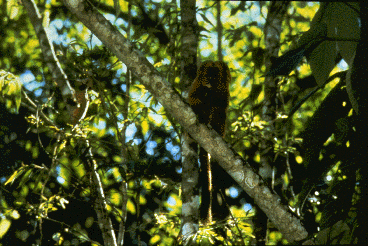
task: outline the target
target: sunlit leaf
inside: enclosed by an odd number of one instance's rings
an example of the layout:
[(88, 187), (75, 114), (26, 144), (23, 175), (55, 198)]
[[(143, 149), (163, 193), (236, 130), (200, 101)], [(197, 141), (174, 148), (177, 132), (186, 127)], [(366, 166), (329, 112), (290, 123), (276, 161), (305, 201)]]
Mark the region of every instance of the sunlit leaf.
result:
[(19, 183), (19, 187), (21, 187), (27, 182), (28, 182), (31, 177), (32, 173), (33, 173), (33, 169), (31, 168), (27, 168), (26, 172), (25, 173), (22, 177)]
[(6, 1), (7, 3), (7, 13), (10, 19), (17, 19), (18, 16), (20, 11), (20, 7), (21, 7), (18, 2), (17, 0), (8, 0)]
[(153, 245), (154, 245), (160, 241), (161, 237), (160, 236), (156, 234), (156, 235), (151, 238), (150, 240), (150, 244)]
[(18, 112), (21, 101), (21, 83), (18, 77), (10, 73), (4, 71), (0, 71), (0, 101), (6, 100), (5, 101), (6, 105), (9, 110), (10, 108), (11, 112), (19, 113)]
[(23, 166), (21, 167), (12, 174), (5, 183), (4, 185), (6, 186), (6, 185), (10, 183), (12, 184), (15, 180), (16, 179), (26, 171), (30, 168), (27, 166)]
[(133, 202), (129, 199), (128, 198), (127, 205), (127, 209), (130, 213), (135, 214), (136, 212), (135, 206), (134, 206)]
[(11, 225), (11, 221), (7, 219), (3, 218), (2, 220), (1, 218), (0, 225), (0, 239), (4, 236), (10, 227)]

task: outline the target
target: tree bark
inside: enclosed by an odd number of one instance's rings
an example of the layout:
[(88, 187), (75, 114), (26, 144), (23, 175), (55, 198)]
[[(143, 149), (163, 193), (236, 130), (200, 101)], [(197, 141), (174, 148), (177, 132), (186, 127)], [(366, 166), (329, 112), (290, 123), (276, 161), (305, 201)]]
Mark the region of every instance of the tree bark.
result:
[(273, 194), (260, 178), (239, 155), (229, 148), (220, 135), (214, 131), (210, 131), (205, 125), (199, 123), (194, 113), (188, 104), (184, 103), (181, 97), (150, 63), (141, 52), (137, 51), (133, 46), (123, 35), (87, 1), (79, 0), (64, 0), (64, 2), (71, 12), (77, 16), (81, 22), (87, 26), (107, 47), (113, 53), (130, 68), (135, 76), (140, 77), (142, 83), (156, 98), (163, 106), (176, 120), (206, 151), (210, 153), (241, 187), (250, 195), (283, 235), (290, 243), (301, 240), (307, 237), (307, 232), (298, 219), (291, 214), (286, 206), (281, 205), (280, 200), (277, 196)]
[[(182, 138), (182, 172), (182, 213), (181, 236), (184, 245), (195, 245), (196, 240), (195, 236), (199, 228), (199, 187), (198, 182), (199, 172), (198, 161), (197, 144), (186, 131), (183, 131)], [(183, 56), (181, 63), (182, 70), (181, 79), (181, 84), (184, 89), (184, 98), (187, 98), (189, 89), (196, 76), (197, 66), (197, 57), (198, 37), (197, 33), (198, 25), (196, 18), (196, 0), (191, 0), (189, 1), (180, 1), (182, 27), (181, 32), (182, 40), (181, 53)]]

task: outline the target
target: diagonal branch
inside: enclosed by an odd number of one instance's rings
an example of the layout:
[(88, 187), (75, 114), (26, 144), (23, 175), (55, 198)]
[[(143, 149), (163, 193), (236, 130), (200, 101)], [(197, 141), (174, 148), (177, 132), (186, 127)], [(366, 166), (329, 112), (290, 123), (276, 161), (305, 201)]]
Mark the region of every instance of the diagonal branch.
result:
[(265, 213), (287, 240), (291, 243), (306, 238), (307, 232), (298, 219), (291, 214), (286, 207), (281, 204), (279, 198), (271, 192), (269, 188), (263, 184), (261, 179), (238, 154), (233, 151), (215, 131), (210, 131), (204, 124), (199, 124), (194, 113), (188, 104), (184, 103), (181, 97), (138, 50), (102, 15), (87, 1), (81, 0), (63, 0), (66, 5), (79, 19), (84, 24), (132, 71), (134, 75), (140, 78), (142, 83), (157, 99), (163, 106), (199, 144), (217, 160), (220, 164), (249, 195), (254, 198), (255, 202)]

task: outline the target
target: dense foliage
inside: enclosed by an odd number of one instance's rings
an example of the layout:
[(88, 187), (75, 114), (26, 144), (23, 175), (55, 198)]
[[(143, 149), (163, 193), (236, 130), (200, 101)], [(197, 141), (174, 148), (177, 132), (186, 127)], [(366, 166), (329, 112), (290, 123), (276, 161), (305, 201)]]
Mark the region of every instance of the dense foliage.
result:
[[(61, 1), (28, 0), (16, 1), (0, 1), (0, 180), (0, 245), (104, 245), (107, 239), (101, 228), (101, 209), (106, 211), (109, 223), (126, 245), (175, 245), (181, 243), (181, 142), (184, 129), (141, 82), (142, 78), (135, 75), (134, 68), (128, 67), (85, 26), (81, 23)], [(268, 18), (274, 10), (272, 2), (216, 1), (197, 1), (197, 14), (199, 43), (198, 56), (200, 61), (222, 58), (230, 67), (232, 79), (225, 140), (263, 179), (266, 184), (301, 222), (316, 243), (364, 243), (363, 224), (357, 216), (364, 207), (365, 175), (364, 146), (368, 146), (362, 139), (359, 122), (364, 122), (356, 112), (365, 106), (355, 94), (345, 92), (355, 77), (347, 72), (353, 65), (354, 53), (358, 46), (361, 21), (359, 4), (349, 3), (284, 2), (288, 9), (280, 18), (282, 31), (273, 45), (279, 49), (278, 58), (269, 56), (270, 45), (264, 39)], [(189, 85), (181, 83), (182, 73), (181, 12), (177, 1), (101, 1), (89, 0), (93, 5), (140, 51), (171, 86), (185, 97)], [(257, 223), (262, 213), (253, 200), (225, 171), (221, 182), (227, 206), (232, 210), (228, 220), (200, 226), (196, 241), (201, 244), (242, 245), (260, 243), (289, 243), (279, 230), (266, 217), (266, 223)], [(269, 97), (265, 83), (271, 77), (275, 81), (273, 106), (266, 105), (265, 98)], [(274, 119), (265, 118), (265, 106), (273, 109)], [(221, 31), (217, 19), (217, 4), (221, 5)], [(268, 156), (269, 169), (264, 172), (263, 157)], [(66, 79), (70, 86), (59, 86)], [(216, 47), (220, 37), (223, 46)]]

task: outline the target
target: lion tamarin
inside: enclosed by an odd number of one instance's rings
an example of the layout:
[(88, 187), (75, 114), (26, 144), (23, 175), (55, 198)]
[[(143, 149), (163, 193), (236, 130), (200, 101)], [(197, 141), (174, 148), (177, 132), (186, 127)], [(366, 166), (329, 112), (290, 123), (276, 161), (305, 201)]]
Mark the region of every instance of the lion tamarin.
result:
[[(197, 75), (190, 90), (188, 98), (189, 103), (199, 119), (200, 123), (208, 124), (222, 136), (224, 136), (226, 119), (226, 112), (229, 102), (229, 84), (231, 80), (230, 70), (224, 62), (218, 61), (207, 61), (202, 64), (198, 70)], [(200, 161), (201, 165), (199, 178), (202, 189), (200, 212), (200, 219), (211, 222), (213, 217), (216, 219), (223, 219), (228, 214), (224, 210), (226, 207), (215, 183), (222, 183), (221, 177), (218, 175), (221, 167), (214, 160), (210, 161), (208, 154), (203, 148), (200, 148)]]

